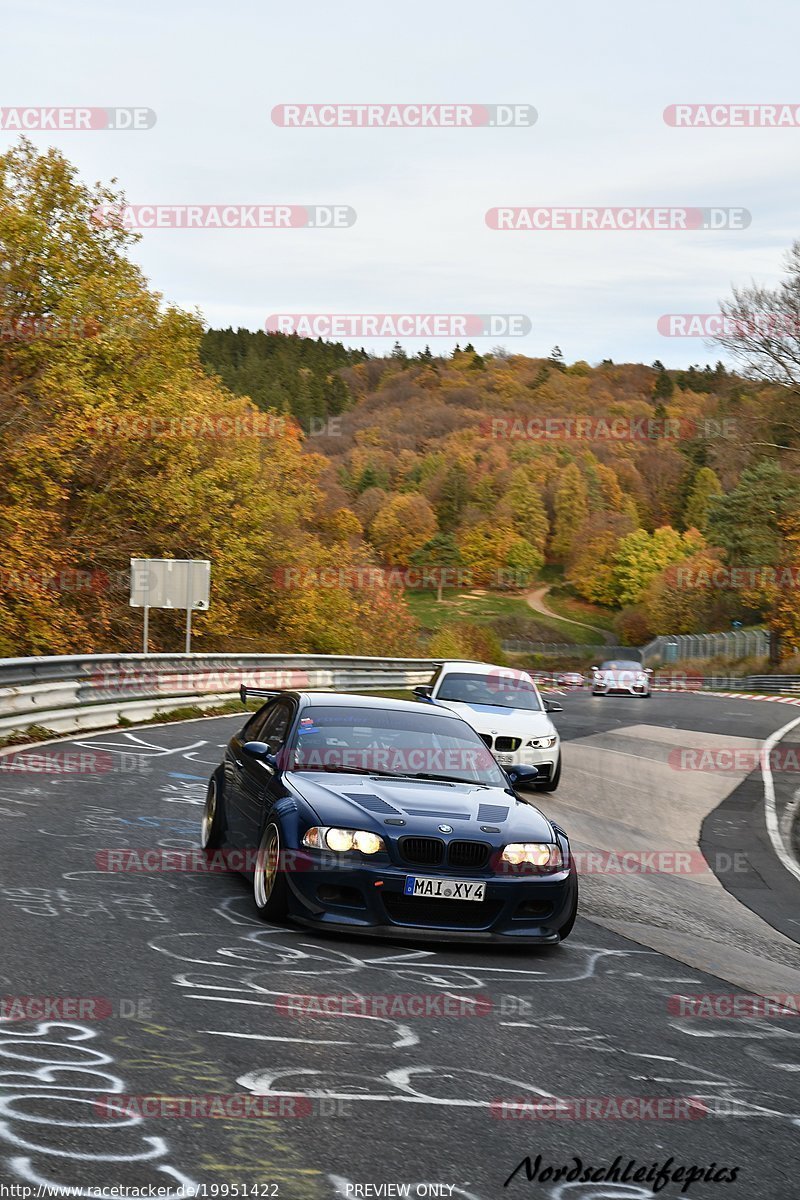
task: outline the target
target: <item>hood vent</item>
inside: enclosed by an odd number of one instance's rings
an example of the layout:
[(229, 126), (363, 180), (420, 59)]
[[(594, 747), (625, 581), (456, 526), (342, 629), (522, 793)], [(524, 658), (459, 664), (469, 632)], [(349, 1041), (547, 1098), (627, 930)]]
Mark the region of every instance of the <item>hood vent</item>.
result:
[(489, 804), (480, 804), (478, 811), (477, 818), (479, 822), (483, 822), (492, 823), (505, 821), (508, 816), (509, 810), (507, 807)]
[(400, 815), (400, 811), (386, 801), (376, 795), (367, 793), (345, 793), (342, 794), (368, 811), (377, 814), (387, 814)]

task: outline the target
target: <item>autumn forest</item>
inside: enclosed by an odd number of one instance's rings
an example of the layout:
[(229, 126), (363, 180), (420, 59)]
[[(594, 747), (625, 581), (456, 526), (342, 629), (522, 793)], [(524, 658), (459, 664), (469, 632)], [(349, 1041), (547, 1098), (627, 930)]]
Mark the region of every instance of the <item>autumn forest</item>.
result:
[[(135, 234), (93, 217), (119, 197), (112, 188), (86, 186), (59, 152), (39, 153), (24, 141), (0, 158), (0, 304), (0, 655), (136, 650), (139, 618), (126, 604), (130, 556), (211, 558), (212, 608), (195, 623), (196, 650), (426, 654), (435, 640), (411, 595), (425, 588), (444, 606), (459, 589), (522, 597), (541, 579), (553, 580), (626, 645), (640, 645), (656, 634), (719, 630), (765, 623), (781, 637), (788, 655), (800, 641), (800, 601), (782, 577), (799, 560), (800, 482), (794, 391), (782, 382), (738, 374), (718, 360), (682, 371), (653, 364), (567, 362), (557, 346), (541, 360), (466, 343), (443, 355), (433, 346), (412, 357), (397, 343), (382, 356), (294, 336), (205, 328), (201, 316), (177, 310), (151, 290), (134, 261)], [(454, 610), (447, 650), (475, 654), (486, 647)], [(179, 625), (175, 613), (153, 613), (152, 649), (175, 649)]]

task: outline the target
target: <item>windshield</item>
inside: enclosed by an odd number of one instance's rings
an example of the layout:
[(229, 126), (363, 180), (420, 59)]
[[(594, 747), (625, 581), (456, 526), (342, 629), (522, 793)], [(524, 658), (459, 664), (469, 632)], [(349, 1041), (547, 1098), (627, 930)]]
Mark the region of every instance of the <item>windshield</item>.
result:
[(625, 670), (642, 671), (643, 669), (640, 663), (633, 661), (609, 661), (601, 664), (600, 670)]
[(338, 771), (396, 776), (437, 777), (458, 782), (507, 787), (508, 781), (478, 734), (464, 722), (435, 712), (418, 713), (413, 710), (315, 706), (303, 710), (290, 752), (290, 769), (312, 771)]
[(498, 670), (490, 675), (464, 672), (448, 672), (443, 678), (435, 699), (541, 712), (543, 707), (537, 690), (532, 680), (524, 674), (509, 670)]

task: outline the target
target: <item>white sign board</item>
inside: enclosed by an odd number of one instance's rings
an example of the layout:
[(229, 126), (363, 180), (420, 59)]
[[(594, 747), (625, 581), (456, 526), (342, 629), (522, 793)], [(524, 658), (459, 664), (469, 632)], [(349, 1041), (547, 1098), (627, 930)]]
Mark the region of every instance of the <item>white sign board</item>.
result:
[(210, 601), (210, 560), (131, 559), (130, 606), (137, 607), (178, 609), (202, 611), (208, 610)]
[(186, 611), (186, 628), (185, 653), (191, 653), (191, 620), (193, 611), (207, 611), (210, 603), (210, 560), (131, 559), (130, 607), (142, 607), (144, 611), (143, 638), (143, 653), (148, 654), (149, 608), (181, 609)]

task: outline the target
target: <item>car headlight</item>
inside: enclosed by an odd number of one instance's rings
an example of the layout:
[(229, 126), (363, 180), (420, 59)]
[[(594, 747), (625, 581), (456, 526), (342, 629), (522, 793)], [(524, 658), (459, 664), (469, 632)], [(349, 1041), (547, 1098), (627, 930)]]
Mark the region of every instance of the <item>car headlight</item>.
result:
[(355, 850), (367, 855), (385, 852), (385, 845), (382, 838), (378, 835), (366, 830), (355, 830), (332, 827), (312, 827), (307, 830), (302, 839), (303, 846), (319, 849), (327, 849), (342, 853)]
[(560, 848), (557, 844), (537, 843), (513, 843), (505, 846), (501, 856), (501, 861), (512, 866), (532, 866), (541, 871), (551, 872), (565, 869)]
[(554, 736), (550, 736), (535, 738), (531, 740), (527, 743), (528, 747), (540, 749), (548, 749), (557, 744), (558, 738), (555, 734)]

